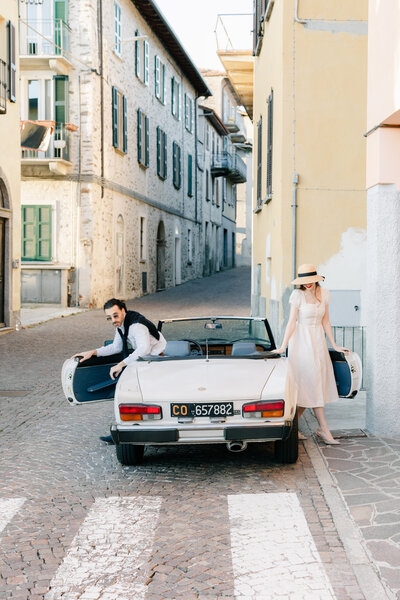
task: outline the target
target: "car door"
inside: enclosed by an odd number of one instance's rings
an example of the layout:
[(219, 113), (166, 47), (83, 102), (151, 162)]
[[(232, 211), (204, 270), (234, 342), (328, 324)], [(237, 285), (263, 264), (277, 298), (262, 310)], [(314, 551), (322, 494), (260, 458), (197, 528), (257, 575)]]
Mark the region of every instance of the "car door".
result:
[(113, 400), (116, 386), (118, 379), (112, 380), (109, 374), (110, 368), (122, 360), (122, 354), (117, 354), (104, 357), (93, 357), (86, 361), (80, 362), (79, 358), (71, 358), (66, 360), (62, 368), (62, 384), (64, 393), (68, 401), (72, 404), (81, 404), (98, 401)]
[(330, 357), (332, 362), (339, 396), (342, 397), (355, 397), (361, 387), (362, 377), (362, 364), (359, 356), (354, 352), (350, 352), (346, 354), (332, 350), (329, 350)]

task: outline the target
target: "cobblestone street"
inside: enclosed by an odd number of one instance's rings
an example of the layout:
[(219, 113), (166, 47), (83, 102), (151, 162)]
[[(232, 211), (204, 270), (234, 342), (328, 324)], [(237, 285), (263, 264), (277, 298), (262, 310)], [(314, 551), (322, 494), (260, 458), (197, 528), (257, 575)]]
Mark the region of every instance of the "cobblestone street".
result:
[[(300, 457), (296, 465), (282, 466), (275, 462), (272, 447), (254, 443), (244, 453), (232, 454), (222, 445), (147, 448), (141, 467), (122, 467), (117, 461), (114, 447), (103, 444), (98, 437), (107, 433), (112, 413), (111, 402), (71, 408), (64, 398), (60, 383), (61, 364), (73, 353), (99, 346), (113, 331), (99, 309), (48, 322), (0, 337), (0, 399), (1, 459), (0, 524), (1, 545), (0, 566), (0, 598), (18, 600), (101, 600), (227, 598), (362, 600), (365, 596), (338, 531), (311, 454), (318, 451), (312, 439), (300, 444)], [(215, 313), (249, 315), (250, 271), (238, 268), (128, 303), (152, 319)], [(345, 450), (326, 449), (327, 459), (338, 469), (342, 458), (361, 456), (356, 445)], [(367, 514), (359, 510), (354, 517), (366, 525)]]

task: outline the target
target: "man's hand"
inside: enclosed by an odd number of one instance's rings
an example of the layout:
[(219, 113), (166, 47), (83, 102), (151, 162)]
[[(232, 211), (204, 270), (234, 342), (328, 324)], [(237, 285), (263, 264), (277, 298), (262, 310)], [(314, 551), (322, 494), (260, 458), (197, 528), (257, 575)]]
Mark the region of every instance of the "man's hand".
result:
[(122, 360), (121, 362), (114, 366), (110, 369), (110, 376), (112, 380), (116, 379), (121, 372), (124, 367), (126, 366), (124, 362)]
[(97, 350), (89, 350), (91, 351), (81, 352), (74, 355), (73, 354), (73, 358), (78, 357), (82, 358), (80, 362), (83, 362), (87, 360), (93, 356), (97, 355)]

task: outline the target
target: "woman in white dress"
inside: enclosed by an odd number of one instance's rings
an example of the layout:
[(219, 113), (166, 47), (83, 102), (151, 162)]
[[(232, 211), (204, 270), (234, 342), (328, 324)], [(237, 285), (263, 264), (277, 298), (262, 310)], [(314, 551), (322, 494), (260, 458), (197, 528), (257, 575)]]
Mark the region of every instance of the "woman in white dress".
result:
[(288, 376), (292, 379), (298, 390), (298, 416), (300, 417), (306, 408), (312, 408), (319, 424), (319, 428), (316, 433), (326, 444), (340, 444), (332, 436), (325, 419), (323, 407), (328, 402), (338, 400), (337, 388), (332, 365), (325, 338), (325, 333), (334, 350), (340, 352), (348, 352), (346, 348), (338, 347), (335, 342), (329, 318), (329, 311), (328, 307), (330, 296), (328, 290), (321, 288), (318, 282), (324, 280), (323, 276), (317, 274), (316, 268), (310, 264), (304, 264), (299, 267), (298, 276), (291, 284), (300, 285), (300, 289), (295, 289), (290, 296), (290, 314), (283, 341), (282, 346), (273, 352), (279, 354), (284, 353), (289, 342), (288, 363)]

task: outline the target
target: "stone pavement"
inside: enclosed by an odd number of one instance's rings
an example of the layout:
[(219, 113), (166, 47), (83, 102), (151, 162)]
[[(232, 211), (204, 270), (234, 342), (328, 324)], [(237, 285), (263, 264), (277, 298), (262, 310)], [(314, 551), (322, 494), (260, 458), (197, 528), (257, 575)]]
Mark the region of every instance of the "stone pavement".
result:
[[(0, 599), (28, 600), (91, 600), (224, 598), (297, 599), (375, 600), (392, 597), (380, 583), (369, 556), (363, 553), (363, 539), (356, 524), (367, 527), (357, 514), (349, 515), (340, 493), (343, 480), (334, 485), (325, 461), (337, 460), (331, 467), (335, 472), (341, 459), (328, 456), (336, 449), (318, 448), (312, 438), (300, 446), (300, 460), (294, 465), (281, 466), (274, 461), (272, 445), (254, 444), (241, 454), (230, 454), (223, 445), (147, 448), (142, 467), (123, 467), (117, 462), (114, 448), (103, 444), (97, 438), (108, 430), (112, 409), (109, 402), (71, 408), (59, 388), (62, 360), (80, 350), (96, 347), (113, 332), (99, 309), (48, 322), (0, 337), (0, 439), (2, 460), (0, 466)], [(209, 314), (249, 314), (249, 269), (236, 269), (136, 300), (130, 304), (154, 320), (163, 317)], [(358, 479), (371, 450), (363, 450), (364, 454), (347, 456), (352, 471)], [(360, 440), (349, 439), (339, 449), (360, 445)], [(381, 444), (381, 440), (365, 437), (362, 442), (369, 441)], [(395, 527), (390, 542), (397, 543)], [(387, 497), (395, 498), (392, 487)], [(380, 565), (381, 554), (374, 557)]]

